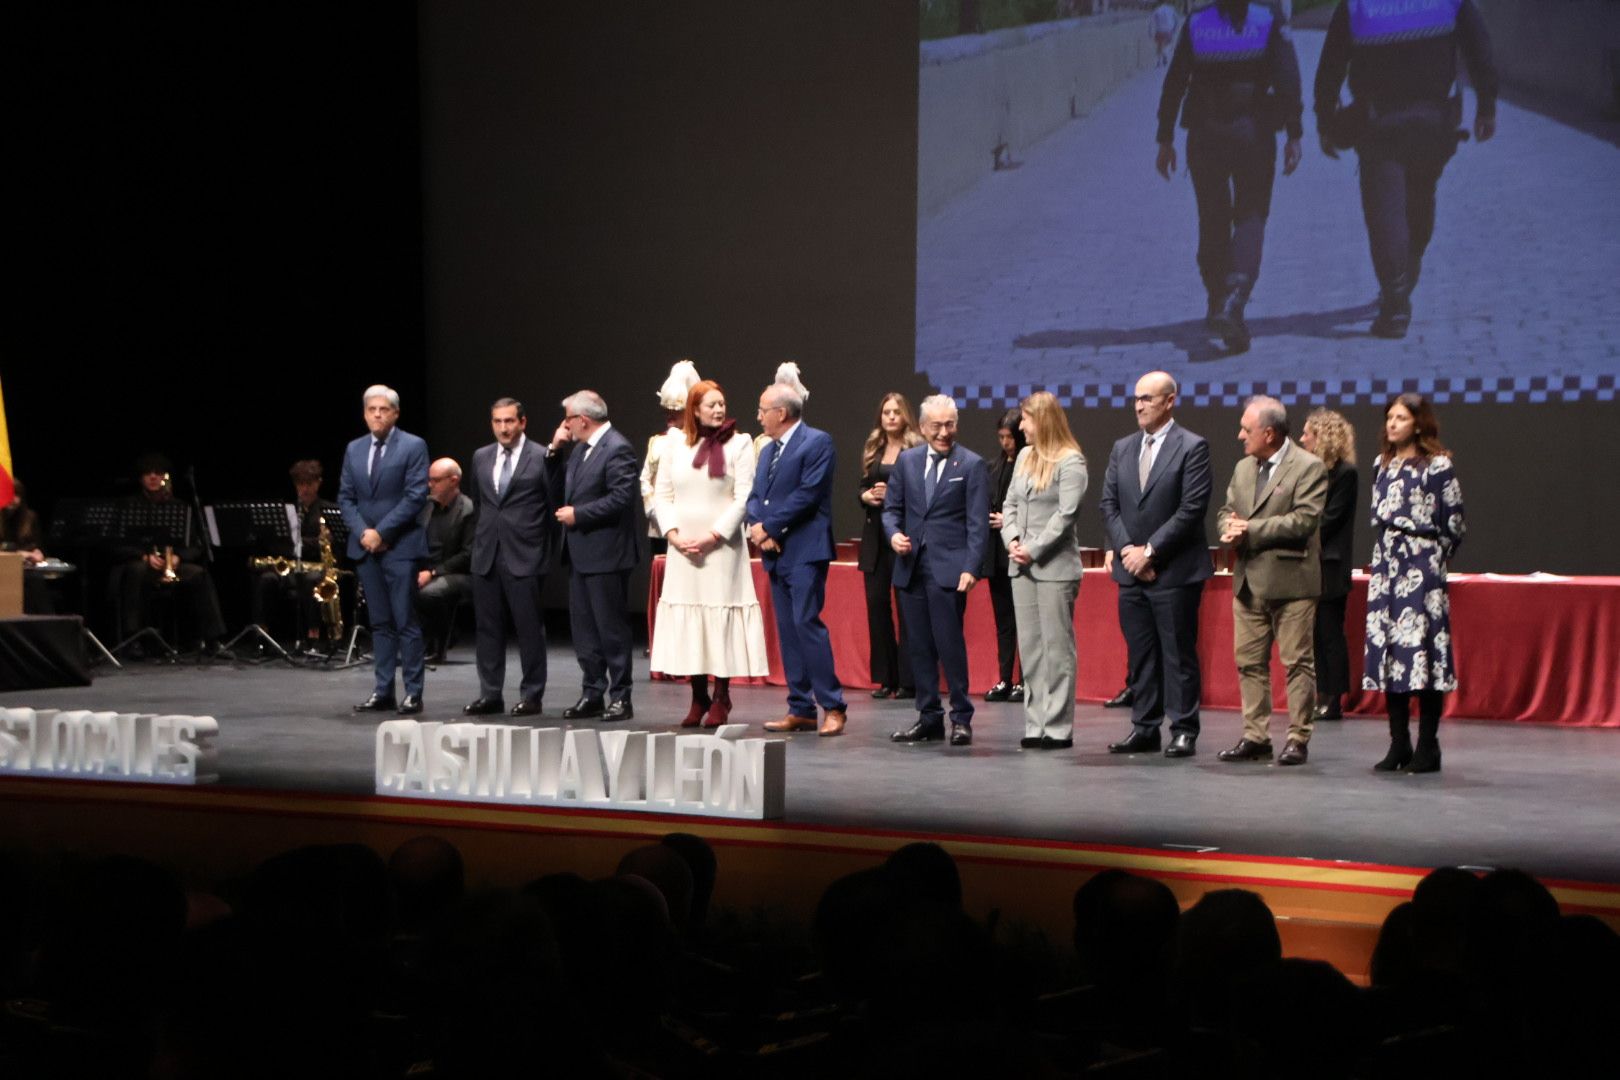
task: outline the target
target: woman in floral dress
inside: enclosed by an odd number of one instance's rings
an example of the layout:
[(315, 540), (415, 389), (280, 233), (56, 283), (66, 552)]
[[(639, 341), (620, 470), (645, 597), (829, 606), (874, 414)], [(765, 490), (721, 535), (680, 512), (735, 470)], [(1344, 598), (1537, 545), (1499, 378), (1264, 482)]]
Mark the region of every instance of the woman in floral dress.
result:
[[(1363, 688), (1385, 693), (1391, 734), (1390, 750), (1374, 768), (1379, 771), (1438, 772), (1442, 764), (1437, 734), (1445, 693), (1456, 688), (1446, 577), (1447, 565), (1465, 533), (1462, 499), (1449, 451), (1439, 442), (1438, 424), (1428, 399), (1417, 393), (1402, 393), (1389, 402), (1372, 494), (1372, 523), (1375, 541), (1368, 595)], [(1409, 735), (1410, 706), (1415, 695), (1419, 711), (1419, 733), (1415, 749)]]

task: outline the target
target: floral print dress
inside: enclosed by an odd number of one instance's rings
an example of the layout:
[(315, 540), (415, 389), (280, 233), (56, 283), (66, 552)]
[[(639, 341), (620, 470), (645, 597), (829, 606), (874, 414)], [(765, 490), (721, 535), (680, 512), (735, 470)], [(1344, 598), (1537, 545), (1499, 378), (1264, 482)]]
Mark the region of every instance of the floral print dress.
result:
[(1376, 538), (1368, 590), (1363, 689), (1398, 694), (1455, 690), (1457, 683), (1452, 648), (1446, 569), (1465, 532), (1461, 492), (1449, 455), (1395, 459), (1377, 468), (1372, 493), (1372, 524)]

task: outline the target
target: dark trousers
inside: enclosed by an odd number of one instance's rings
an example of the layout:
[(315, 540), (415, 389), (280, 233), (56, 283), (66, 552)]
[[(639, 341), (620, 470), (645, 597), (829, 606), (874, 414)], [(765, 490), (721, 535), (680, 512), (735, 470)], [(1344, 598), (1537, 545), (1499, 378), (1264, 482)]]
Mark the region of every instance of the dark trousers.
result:
[(472, 575), (463, 573), (441, 574), (418, 589), (415, 600), (426, 647), (430, 653), (437, 654), (447, 643), (457, 608), (462, 603), (473, 599)]
[(769, 572), (780, 649), (788, 693), (789, 714), (804, 718), (815, 718), (817, 703), (823, 710), (844, 709), (845, 703), (837, 676), (827, 628), (822, 620), (828, 563), (818, 562), (786, 567), (776, 562)]
[(986, 581), (989, 590), (995, 622), (998, 660), (998, 681), (1009, 685), (1013, 683), (1015, 663), (1018, 657), (1018, 644), (1017, 625), (1013, 599), (1012, 578), (1004, 572), (991, 574)]
[(1207, 291), (1214, 293), (1223, 288), (1230, 274), (1244, 274), (1252, 282), (1258, 277), (1262, 258), (1265, 226), (1270, 207), (1276, 160), (1276, 134), (1250, 117), (1226, 123), (1202, 125), (1190, 131), (1187, 140), (1187, 167), (1193, 183), (1199, 218), (1198, 266)]
[(629, 570), (594, 574), (572, 573), (569, 586), (570, 602), (570, 623), (575, 651), (583, 675), (582, 690), (585, 697), (629, 702), (631, 693), (631, 627), (628, 612), (628, 592)]
[(396, 668), (400, 669), (405, 696), (421, 697), (424, 686), (425, 658), (424, 640), (416, 612), (416, 563), (409, 559), (380, 560), (368, 554), (357, 561), (355, 569), (365, 594), (373, 647), (375, 692), (386, 697), (394, 696), (394, 675)]
[(1380, 285), (1386, 287), (1412, 272), (1412, 261), (1422, 257), (1432, 237), (1436, 218), (1436, 189), (1443, 170), (1456, 148), (1455, 135), (1443, 105), (1425, 105), (1378, 117), (1358, 148), (1360, 192), (1374, 270)]
[(1345, 628), (1346, 597), (1335, 598), (1323, 598), (1318, 601), (1315, 618), (1314, 639), (1318, 696), (1324, 704), (1330, 704), (1349, 690), (1349, 659)]
[(509, 617), (517, 635), (521, 668), (519, 692), (522, 700), (538, 700), (543, 696), (547, 679), (546, 637), (541, 599), (544, 575), (519, 576), (511, 574), (497, 557), (491, 572), (486, 575), (470, 575), (475, 609), (476, 629), (476, 663), (480, 685), (480, 697), (503, 697), (506, 662), (506, 626)]
[(1201, 690), (1201, 674), (1197, 652), (1198, 617), (1203, 582), (1174, 588), (1148, 588), (1136, 585), (1122, 586), (1119, 591), (1119, 617), (1128, 652), (1129, 684), (1134, 694), (1132, 724), (1143, 731), (1154, 730), (1167, 718), (1172, 733), (1198, 735), (1200, 728), (1199, 701)]
[(897, 640), (892, 584), (894, 552), (890, 549), (880, 552), (877, 568), (864, 574), (865, 595), (870, 649), (870, 669), (872, 682), (883, 688), (911, 688), (912, 682), (906, 632), (903, 620), (899, 623)]
[(950, 717), (953, 724), (970, 725), (975, 709), (968, 692), (968, 662), (963, 627), (967, 593), (955, 590), (956, 583), (938, 584), (932, 580), (925, 561), (919, 557), (915, 563), (910, 582), (898, 592), (902, 618), (906, 625), (909, 649), (917, 695), (916, 701), (920, 722), (930, 726), (942, 726), (944, 713), (939, 690), (940, 672), (943, 667), (951, 705)]
[(279, 638), (295, 637), (321, 627), (318, 608), (313, 597), (313, 589), (321, 576), (316, 573), (294, 572), (282, 577), (269, 569), (259, 572), (253, 581), (251, 601), (253, 622), (265, 628)]
[(153, 569), (142, 559), (125, 564), (119, 571), (119, 587), (121, 602), (121, 635), (127, 638), (152, 623), (151, 605), (154, 591), (172, 592), (181, 614), (180, 632), (193, 640), (217, 641), (225, 636), (225, 627), (217, 593), (210, 575), (202, 566), (192, 563), (181, 563), (176, 568), (178, 583), (167, 585), (160, 584), (161, 572)]

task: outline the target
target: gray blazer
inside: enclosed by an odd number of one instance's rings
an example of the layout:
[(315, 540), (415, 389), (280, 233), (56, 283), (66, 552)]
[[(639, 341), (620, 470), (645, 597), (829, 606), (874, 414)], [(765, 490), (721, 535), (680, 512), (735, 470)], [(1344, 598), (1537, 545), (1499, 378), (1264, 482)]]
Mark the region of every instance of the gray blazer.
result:
[(1003, 507), (1002, 541), (1008, 545), (1019, 539), (1035, 560), (1028, 567), (1009, 561), (1009, 572), (1013, 577), (1026, 572), (1033, 581), (1058, 581), (1077, 580), (1083, 575), (1076, 526), (1076, 517), (1089, 482), (1086, 462), (1082, 454), (1068, 455), (1055, 466), (1052, 481), (1043, 492), (1032, 491), (1030, 478), (1022, 472), (1026, 456), (1034, 452), (1031, 446), (1020, 451)]

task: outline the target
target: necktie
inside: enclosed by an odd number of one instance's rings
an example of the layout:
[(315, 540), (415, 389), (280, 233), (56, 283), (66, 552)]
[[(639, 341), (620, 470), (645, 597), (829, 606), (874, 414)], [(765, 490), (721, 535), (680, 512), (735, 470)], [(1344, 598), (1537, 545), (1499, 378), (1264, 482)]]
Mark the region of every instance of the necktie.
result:
[(1152, 448), (1155, 436), (1150, 434), (1145, 436), (1141, 453), (1139, 459), (1139, 490), (1145, 490), (1151, 470), (1153, 458), (1152, 453)]
[(767, 472), (767, 484), (773, 481), (780, 461), (782, 450), (782, 445), (780, 440), (772, 440), (772, 457)]
[(1255, 495), (1255, 509), (1259, 508), (1269, 477), (1273, 464), (1272, 460), (1260, 463)]
[(498, 498), (503, 497), (509, 485), (512, 472), (512, 450), (509, 446), (502, 450), (503, 459), (499, 476), (496, 485), (496, 494)]
[(930, 452), (927, 469), (925, 471), (925, 503), (931, 503), (937, 488), (940, 472), (942, 472), (943, 455)]
[(383, 440), (374, 440), (373, 448), (368, 471), (368, 476), (374, 491), (380, 471), (380, 464), (385, 444)]

